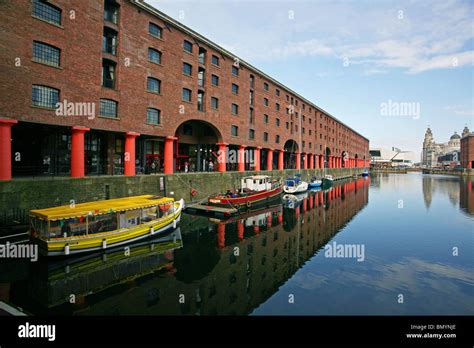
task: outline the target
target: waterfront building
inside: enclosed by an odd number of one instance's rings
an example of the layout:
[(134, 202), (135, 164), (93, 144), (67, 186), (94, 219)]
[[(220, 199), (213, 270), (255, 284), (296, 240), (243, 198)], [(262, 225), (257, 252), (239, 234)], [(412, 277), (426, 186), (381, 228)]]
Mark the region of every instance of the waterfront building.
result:
[[(442, 156), (452, 153), (456, 151), (460, 151), (461, 136), (456, 132), (452, 135), (447, 143), (436, 143), (432, 132), (429, 126), (426, 131), (423, 143), (422, 156), (422, 161), (421, 163), (423, 167), (436, 167), (441, 165), (438, 159)], [(462, 136), (469, 134), (469, 130), (467, 125), (462, 132)]]
[(463, 136), (460, 143), (460, 148), (461, 166), (464, 168), (470, 169), (474, 168), (474, 133), (470, 132), (470, 133), (463, 134)]
[(445, 168), (447, 167), (452, 168), (453, 168), (460, 165), (460, 151), (455, 151), (450, 152), (444, 155), (438, 157), (437, 161), (439, 165)]
[[(369, 140), (337, 118), (289, 88), (218, 45), (142, 1), (134, 0), (101, 0), (73, 2), (64, 0), (0, 1), (0, 20), (3, 24), (0, 42), (0, 74), (2, 81), (0, 88), (0, 180), (9, 180), (13, 177), (40, 175), (60, 175), (76, 177), (87, 175), (132, 175), (160, 172), (167, 174), (178, 171), (281, 170), (288, 168), (322, 168), (362, 167), (368, 164)], [(233, 150), (242, 159), (250, 152), (253, 160), (240, 163), (218, 163), (217, 155)]]
[(415, 153), (412, 151), (403, 151), (395, 147), (390, 148), (392, 149), (380, 148), (375, 148), (370, 150), (371, 161), (371, 165), (375, 167), (413, 167), (415, 160)]

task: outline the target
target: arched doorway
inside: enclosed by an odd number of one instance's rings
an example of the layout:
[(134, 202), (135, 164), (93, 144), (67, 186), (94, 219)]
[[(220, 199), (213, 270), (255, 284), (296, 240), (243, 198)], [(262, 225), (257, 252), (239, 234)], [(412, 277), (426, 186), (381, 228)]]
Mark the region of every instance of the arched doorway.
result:
[(359, 165), (358, 160), (358, 156), (356, 153), (354, 159), (355, 162), (354, 167), (358, 167)]
[(348, 155), (347, 151), (342, 151), (341, 156), (341, 167), (344, 168), (346, 167), (346, 160), (348, 160)]
[(296, 154), (294, 153), (298, 152), (299, 147), (295, 140), (290, 139), (285, 142), (284, 149), (284, 168), (287, 169), (295, 169), (296, 167)]
[(329, 167), (329, 157), (331, 154), (330, 148), (328, 147), (326, 147), (324, 154), (324, 167), (327, 168)]
[(177, 129), (175, 135), (177, 139), (174, 151), (175, 164), (177, 172), (194, 171), (217, 171), (218, 148), (218, 144), (222, 139), (221, 134), (217, 128), (208, 122), (199, 120), (188, 120), (180, 125)]

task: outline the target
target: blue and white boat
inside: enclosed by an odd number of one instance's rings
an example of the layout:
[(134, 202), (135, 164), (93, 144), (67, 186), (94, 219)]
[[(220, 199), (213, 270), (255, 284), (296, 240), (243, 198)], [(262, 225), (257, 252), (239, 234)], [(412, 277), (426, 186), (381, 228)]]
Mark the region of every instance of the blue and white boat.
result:
[(317, 178), (318, 177), (313, 177), (310, 182), (309, 185), (310, 189), (311, 188), (321, 187), (322, 185), (322, 180)]
[(308, 183), (306, 182), (301, 180), (301, 175), (297, 173), (294, 177), (290, 178), (289, 178), (285, 181), (285, 185), (283, 187), (284, 192), (287, 193), (292, 194), (304, 192), (308, 190)]
[(367, 169), (365, 169), (362, 173), (362, 177), (366, 177), (369, 176), (369, 173)]

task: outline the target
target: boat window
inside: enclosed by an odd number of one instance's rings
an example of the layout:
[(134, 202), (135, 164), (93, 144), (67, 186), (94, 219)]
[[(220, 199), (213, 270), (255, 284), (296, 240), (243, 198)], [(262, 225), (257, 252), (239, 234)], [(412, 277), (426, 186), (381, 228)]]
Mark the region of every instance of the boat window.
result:
[(120, 229), (121, 228), (126, 228), (140, 224), (140, 219), (139, 219), (141, 211), (142, 210), (136, 209), (135, 210), (131, 210), (124, 212), (121, 213)]
[(107, 214), (94, 216), (90, 216), (88, 223), (89, 224), (88, 229), (88, 234), (100, 233), (103, 232), (112, 231), (117, 229), (117, 217), (115, 213), (111, 213)]
[(148, 222), (157, 219), (159, 216), (159, 212), (157, 206), (154, 206), (154, 207), (143, 209), (142, 220), (144, 222)]
[(45, 239), (49, 238), (48, 227), (48, 222), (44, 220), (37, 218), (32, 218), (31, 221), (31, 231), (32, 235)]
[(82, 235), (85, 235), (87, 228), (86, 217), (79, 217), (77, 218), (73, 218), (54, 221), (50, 221), (50, 232), (49, 234), (50, 238), (66, 237)]

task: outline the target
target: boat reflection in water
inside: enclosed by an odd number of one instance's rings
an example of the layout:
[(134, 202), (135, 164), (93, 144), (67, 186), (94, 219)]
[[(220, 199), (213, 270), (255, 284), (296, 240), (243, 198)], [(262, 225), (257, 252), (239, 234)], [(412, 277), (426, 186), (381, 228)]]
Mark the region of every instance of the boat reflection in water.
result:
[[(152, 241), (148, 244), (131, 247), (131, 256), (123, 256), (123, 250), (118, 254), (101, 255), (67, 264), (50, 264), (33, 274), (29, 274), (24, 281), (12, 285), (12, 301), (27, 306), (19, 288), (29, 289), (24, 295), (35, 300), (28, 310), (38, 313), (50, 313), (96, 315), (180, 315), (243, 315), (250, 314), (270, 297), (310, 258), (314, 255), (368, 203), (368, 179), (337, 183), (328, 191), (307, 192), (292, 208), (279, 203), (224, 220), (184, 214), (181, 220), (181, 231), (177, 230), (164, 241)], [(75, 294), (75, 303), (70, 303), (70, 295)]]
[(183, 244), (180, 227), (167, 234), (154, 238), (101, 252), (57, 260), (43, 258), (39, 262), (32, 264), (30, 271), (30, 281), (27, 287), (28, 291), (28, 297), (33, 300), (31, 311), (44, 314), (53, 313), (62, 313), (72, 301), (78, 311), (85, 303), (85, 296), (95, 296), (105, 291), (116, 291), (117, 287), (126, 288), (137, 279), (141, 279), (147, 275), (162, 271), (169, 272), (173, 267), (173, 251), (183, 247)]

